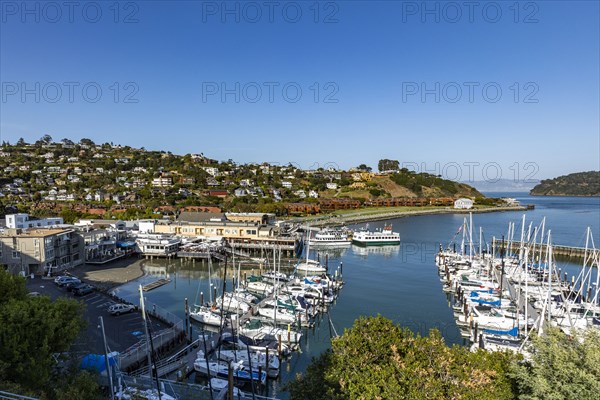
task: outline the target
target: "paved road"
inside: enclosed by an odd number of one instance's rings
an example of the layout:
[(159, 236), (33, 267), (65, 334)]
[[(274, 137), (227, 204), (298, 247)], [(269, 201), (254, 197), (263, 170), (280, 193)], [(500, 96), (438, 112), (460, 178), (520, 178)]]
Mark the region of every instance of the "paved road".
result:
[[(103, 317), (108, 346), (111, 351), (122, 351), (138, 342), (144, 332), (144, 327), (141, 313), (137, 311), (119, 316), (111, 316), (107, 310), (109, 306), (116, 303), (112, 298), (103, 293), (96, 291), (80, 297), (76, 296), (54, 284), (53, 280), (42, 280), (39, 276), (28, 280), (27, 285), (29, 291), (35, 291), (54, 299), (61, 297), (73, 298), (84, 303), (86, 307), (85, 316), (87, 327), (79, 336), (74, 344), (72, 351), (83, 354), (92, 353), (103, 353), (103, 344), (99, 322), (99, 316)], [(152, 320), (151, 329), (155, 331), (168, 327), (159, 321)]]

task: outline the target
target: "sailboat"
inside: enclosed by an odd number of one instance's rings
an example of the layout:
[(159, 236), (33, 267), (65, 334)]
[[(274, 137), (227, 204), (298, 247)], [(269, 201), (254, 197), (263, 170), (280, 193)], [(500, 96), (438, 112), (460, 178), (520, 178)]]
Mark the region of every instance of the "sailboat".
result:
[(295, 271), (301, 272), (307, 274), (319, 274), (327, 272), (326, 268), (321, 265), (319, 261), (309, 259), (310, 247), (310, 241), (308, 241), (306, 252), (306, 257), (304, 261), (299, 260), (295, 267)]
[(207, 360), (203, 351), (199, 349), (194, 365), (195, 371), (201, 374), (213, 377), (229, 378), (229, 369), (231, 368), (234, 379), (245, 382), (254, 381), (262, 384), (266, 383), (267, 376), (267, 372), (263, 371), (259, 371), (258, 367), (249, 368), (243, 360), (239, 360), (238, 362), (215, 361)]
[(212, 300), (211, 266), (211, 259), (209, 258), (208, 264), (209, 286), (209, 290), (210, 302), (211, 306), (203, 305), (205, 304), (196, 305), (194, 310), (190, 312), (190, 318), (200, 323), (213, 326), (220, 327), (224, 325), (224, 319), (222, 315), (214, 304)]

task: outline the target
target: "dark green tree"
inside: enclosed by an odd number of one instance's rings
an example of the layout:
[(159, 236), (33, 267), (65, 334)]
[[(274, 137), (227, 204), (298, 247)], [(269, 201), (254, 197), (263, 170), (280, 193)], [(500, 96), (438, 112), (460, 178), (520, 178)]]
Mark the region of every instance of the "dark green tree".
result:
[(332, 341), (332, 349), (313, 360), (305, 375), (300, 375), (288, 385), (292, 400), (303, 399), (453, 399), (493, 400), (514, 398), (511, 382), (505, 374), (513, 357), (505, 353), (472, 352), (461, 346), (448, 347), (437, 330), (432, 330), (427, 338), (413, 334), (410, 330), (401, 328), (385, 318), (378, 316), (358, 319), (352, 328)]
[(48, 134), (44, 134), (39, 140), (45, 144), (50, 144), (52, 141), (52, 137)]
[(395, 160), (383, 159), (378, 161), (378, 170), (381, 171), (390, 171), (394, 170), (395, 171), (399, 169), (399, 161)]
[(46, 393), (52, 398), (53, 384), (56, 380), (51, 378), (53, 369), (56, 363), (53, 354), (66, 352), (84, 325), (83, 306), (75, 300), (63, 298), (52, 301), (48, 296), (32, 297), (26, 295), (25, 278), (15, 277), (0, 269), (0, 338), (0, 382), (6, 382), (9, 388), (22, 388), (24, 392)]
[(544, 336), (538, 337), (537, 335), (532, 337), (532, 345), (534, 349), (531, 360), (521, 363), (515, 363), (511, 369), (511, 376), (515, 379), (519, 394), (517, 399), (524, 400), (551, 399), (597, 399), (600, 393), (600, 332), (590, 329), (584, 333), (569, 337), (557, 328), (549, 328)]

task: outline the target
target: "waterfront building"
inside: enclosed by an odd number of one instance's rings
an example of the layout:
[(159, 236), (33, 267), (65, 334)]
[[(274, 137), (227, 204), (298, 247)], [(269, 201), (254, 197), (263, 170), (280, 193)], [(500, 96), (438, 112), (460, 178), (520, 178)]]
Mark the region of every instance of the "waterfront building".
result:
[(474, 203), (473, 200), (466, 198), (460, 198), (454, 201), (454, 208), (457, 209), (468, 209), (472, 208)]
[(359, 200), (348, 198), (337, 198), (333, 199), (323, 199), (319, 200), (320, 209), (323, 211), (333, 211), (341, 209), (357, 209), (361, 206), (361, 202)]
[(156, 234), (145, 234), (137, 237), (136, 242), (136, 252), (149, 256), (170, 257), (175, 256), (177, 253), (181, 244), (181, 239), (179, 238), (166, 235)]
[(22, 275), (37, 274), (42, 274), (46, 275), (77, 266), (84, 262), (84, 247), (83, 238), (74, 229), (54, 228), (34, 228), (26, 229), (8, 228), (0, 236), (0, 264), (6, 265), (9, 272)]
[(200, 222), (147, 220), (139, 222), (140, 232), (146, 232), (161, 235), (168, 235), (187, 238), (198, 238), (213, 241), (225, 239), (228, 244), (237, 248), (256, 250), (271, 248), (277, 248), (286, 251), (297, 251), (298, 241), (295, 237), (280, 236), (280, 232), (278, 227), (271, 225), (266, 225), (250, 222), (238, 222), (223, 220), (208, 220)]
[(266, 225), (271, 225), (275, 223), (275, 214), (271, 213), (225, 213), (225, 217), (230, 221), (237, 222), (247, 222)]

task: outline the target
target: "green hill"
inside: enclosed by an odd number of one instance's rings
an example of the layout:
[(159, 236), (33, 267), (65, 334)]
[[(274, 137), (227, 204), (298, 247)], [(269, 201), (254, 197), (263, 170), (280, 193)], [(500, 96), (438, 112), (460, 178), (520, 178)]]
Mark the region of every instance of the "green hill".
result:
[(416, 173), (406, 169), (402, 169), (396, 173), (390, 175), (390, 180), (399, 185), (411, 191), (415, 195), (419, 197), (451, 197), (455, 198), (460, 197), (485, 197), (473, 187), (466, 184), (444, 179), (438, 176), (426, 173)]
[(580, 172), (558, 177), (553, 179), (543, 180), (530, 191), (530, 195), (551, 196), (600, 196), (600, 171), (591, 171), (587, 172)]

